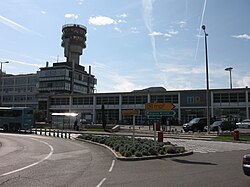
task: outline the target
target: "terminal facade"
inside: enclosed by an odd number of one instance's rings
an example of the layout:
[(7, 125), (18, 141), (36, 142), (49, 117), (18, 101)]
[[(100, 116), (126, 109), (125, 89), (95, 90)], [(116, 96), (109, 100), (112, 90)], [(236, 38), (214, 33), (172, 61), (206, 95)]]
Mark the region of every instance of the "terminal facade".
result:
[[(147, 115), (145, 109), (145, 103), (171, 103), (175, 105), (175, 114), (174, 118), (181, 123), (189, 121), (195, 117), (205, 117), (207, 105), (206, 100), (206, 90), (184, 90), (168, 91), (161, 87), (155, 87), (129, 92), (103, 93), (94, 93), (97, 80), (91, 72), (91, 66), (86, 70), (84, 66), (80, 65), (80, 56), (86, 47), (86, 38), (87, 28), (81, 25), (71, 24), (62, 26), (62, 41), (61, 45), (64, 49), (65, 62), (55, 62), (51, 67), (47, 61), (45, 67), (41, 67), (37, 73), (31, 74), (12, 75), (1, 72), (1, 106), (21, 106), (32, 107), (40, 115), (39, 120), (46, 120), (50, 119), (52, 113), (69, 112), (79, 113), (78, 118), (83, 118), (91, 122), (97, 123), (101, 123), (102, 119), (102, 105), (104, 105), (106, 118), (108, 123), (132, 123), (132, 116), (122, 116), (122, 110), (131, 109), (136, 109), (140, 110), (140, 115), (136, 116), (136, 124), (144, 124), (147, 120)], [(227, 118), (238, 121), (244, 119), (249, 118), (250, 114), (249, 110), (250, 106), (250, 90), (247, 86), (246, 88), (222, 89), (210, 89), (210, 110), (211, 117), (223, 118)]]

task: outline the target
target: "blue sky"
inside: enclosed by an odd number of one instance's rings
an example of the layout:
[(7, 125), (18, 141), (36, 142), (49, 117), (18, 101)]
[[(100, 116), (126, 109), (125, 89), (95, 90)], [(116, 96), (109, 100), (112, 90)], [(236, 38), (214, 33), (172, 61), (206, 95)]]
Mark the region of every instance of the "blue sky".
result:
[(209, 69), (210, 88), (229, 88), (229, 73), (224, 69), (228, 67), (233, 67), (232, 73), (233, 87), (250, 87), (250, 10), (250, 0), (139, 0), (68, 0), (64, 1), (58, 0), (0, 0), (0, 62), (10, 60), (10, 64), (3, 64), (3, 71), (14, 74), (34, 73), (44, 66), (46, 61), (52, 63), (65, 60), (63, 50), (61, 46), (61, 25), (73, 23), (85, 25), (88, 29), (87, 42), (87, 47), (82, 55), (80, 64), (86, 67), (92, 65), (92, 72), (98, 80), (97, 92), (123, 92), (155, 86), (162, 86), (168, 90), (202, 89), (206, 89), (204, 35), (201, 25), (205, 24), (208, 35), (208, 47)]

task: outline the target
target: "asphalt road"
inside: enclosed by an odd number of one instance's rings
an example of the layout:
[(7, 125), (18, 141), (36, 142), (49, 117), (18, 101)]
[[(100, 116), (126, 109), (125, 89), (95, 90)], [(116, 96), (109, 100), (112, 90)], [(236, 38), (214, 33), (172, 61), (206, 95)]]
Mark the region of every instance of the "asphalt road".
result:
[(0, 134), (0, 141), (2, 145), (0, 148), (0, 186), (97, 186), (105, 177), (109, 172), (113, 159), (113, 155), (108, 150), (82, 142), (65, 139), (31, 135), (18, 135)]
[[(189, 145), (189, 149), (195, 150), (193, 155), (182, 157), (160, 159), (139, 161), (121, 161), (114, 159), (113, 155), (107, 150), (101, 147), (87, 143), (64, 139), (34, 135), (16, 135), (0, 134), (0, 141), (3, 145), (0, 149), (0, 186), (61, 186), (114, 187), (127, 186), (144, 187), (159, 186), (204, 187), (216, 186), (241, 187), (249, 187), (250, 183), (250, 178), (244, 175), (241, 167), (242, 155), (250, 152), (250, 144), (219, 143), (208, 141), (201, 141), (175, 140), (177, 144)], [(202, 152), (197, 150), (209, 149), (212, 151)]]

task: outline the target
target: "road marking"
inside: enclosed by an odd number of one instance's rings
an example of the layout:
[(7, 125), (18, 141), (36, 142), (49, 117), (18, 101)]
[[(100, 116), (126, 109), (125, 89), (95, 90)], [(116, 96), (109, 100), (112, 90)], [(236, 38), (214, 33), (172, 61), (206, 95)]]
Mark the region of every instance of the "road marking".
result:
[(104, 182), (106, 179), (107, 178), (103, 178), (100, 182), (96, 187), (101, 187), (101, 186)]
[(109, 172), (111, 172), (114, 166), (115, 162), (115, 160), (113, 160), (111, 166), (109, 170)]
[(0, 177), (3, 176), (9, 175), (15, 173), (29, 168), (41, 163), (42, 162), (50, 158), (52, 155), (54, 151), (54, 149), (49, 143), (35, 139), (36, 138), (29, 138), (31, 139), (42, 143), (45, 144), (50, 147), (50, 153), (44, 158), (39, 161), (24, 167), (20, 168), (16, 170), (11, 171), (0, 175)]

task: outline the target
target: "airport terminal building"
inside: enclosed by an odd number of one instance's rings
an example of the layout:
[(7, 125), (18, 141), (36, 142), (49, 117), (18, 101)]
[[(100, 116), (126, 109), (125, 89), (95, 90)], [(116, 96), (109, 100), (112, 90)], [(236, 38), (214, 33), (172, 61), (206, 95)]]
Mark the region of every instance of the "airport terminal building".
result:
[[(140, 110), (140, 115), (136, 116), (136, 124), (144, 124), (147, 119), (145, 107), (145, 103), (171, 103), (176, 106), (174, 109), (175, 113), (174, 117), (181, 123), (186, 122), (195, 117), (205, 117), (207, 105), (206, 100), (206, 90), (183, 90), (169, 91), (161, 87), (153, 87), (140, 90), (135, 90), (131, 92), (101, 93), (94, 93), (97, 80), (91, 72), (91, 68), (89, 65), (88, 72), (79, 62), (79, 58), (82, 54), (82, 50), (86, 47), (86, 38), (87, 28), (81, 25), (71, 24), (62, 26), (62, 41), (61, 45), (64, 49), (65, 62), (57, 62), (50, 66), (46, 61), (45, 67), (41, 67), (37, 73), (31, 74), (10, 75), (1, 71), (1, 106), (21, 106), (32, 107), (40, 116), (39, 120), (50, 119), (52, 113), (72, 112), (79, 113), (78, 118), (83, 118), (95, 123), (100, 123), (102, 120), (102, 105), (104, 105), (105, 116), (108, 123), (132, 123), (132, 116), (123, 116), (121, 111), (129, 109), (136, 109)], [(247, 86), (246, 88), (220, 89), (210, 89), (210, 114), (219, 118), (230, 118), (234, 120), (238, 120), (245, 119), (250, 117), (250, 90)]]

